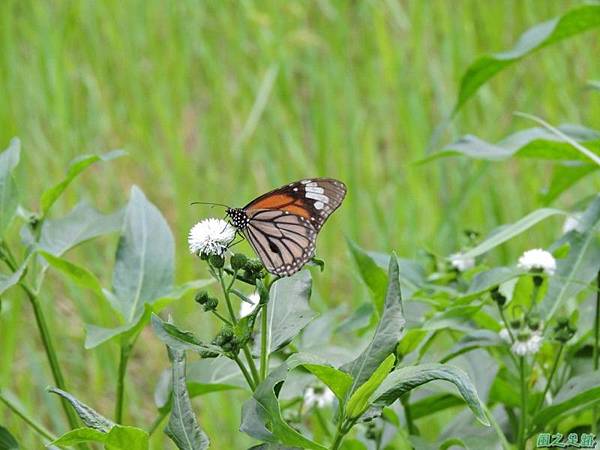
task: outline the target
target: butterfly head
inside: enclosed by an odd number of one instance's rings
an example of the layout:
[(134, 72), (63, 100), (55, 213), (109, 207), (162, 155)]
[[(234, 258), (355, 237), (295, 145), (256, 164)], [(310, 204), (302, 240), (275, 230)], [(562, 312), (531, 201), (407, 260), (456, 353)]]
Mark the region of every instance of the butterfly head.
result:
[(239, 230), (242, 230), (246, 228), (249, 222), (249, 218), (243, 208), (227, 208), (226, 214), (231, 220), (233, 226)]

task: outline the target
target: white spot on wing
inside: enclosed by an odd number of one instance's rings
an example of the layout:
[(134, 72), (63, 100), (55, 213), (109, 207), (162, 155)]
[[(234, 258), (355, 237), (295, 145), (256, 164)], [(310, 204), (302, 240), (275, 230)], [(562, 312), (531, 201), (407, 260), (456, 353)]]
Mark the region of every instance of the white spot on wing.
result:
[(324, 189), (320, 187), (316, 186), (307, 185), (305, 189), (308, 194), (308, 192), (318, 194), (322, 194), (324, 193)]
[(318, 210), (320, 210), (324, 207), (324, 203), (320, 202), (322, 201), (318, 201), (316, 203), (315, 201), (314, 207)]
[(323, 203), (329, 203), (329, 199), (326, 195), (313, 193), (311, 192), (307, 192), (305, 196), (308, 198), (316, 200)]

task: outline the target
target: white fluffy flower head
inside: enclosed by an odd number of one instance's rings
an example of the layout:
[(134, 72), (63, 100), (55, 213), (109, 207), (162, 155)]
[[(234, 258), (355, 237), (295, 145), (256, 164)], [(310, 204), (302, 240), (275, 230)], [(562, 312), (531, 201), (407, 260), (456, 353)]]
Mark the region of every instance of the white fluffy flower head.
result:
[(556, 268), (556, 261), (552, 254), (542, 249), (533, 249), (525, 252), (523, 254), (518, 261), (518, 267), (529, 271), (537, 269), (542, 271), (549, 275), (554, 275)]
[(449, 256), (450, 262), (453, 268), (461, 272), (463, 272), (472, 268), (475, 266), (475, 258), (465, 258), (463, 254), (459, 253), (456, 253)]
[(308, 387), (305, 392), (304, 399), (304, 407), (308, 409), (312, 408), (313, 406), (317, 406), (318, 408), (322, 408), (332, 404), (335, 398), (335, 396), (331, 390), (327, 387), (323, 386), (317, 387)]
[(188, 236), (188, 240), (190, 252), (197, 255), (203, 254), (208, 255), (222, 255), (226, 250), (235, 237), (236, 229), (227, 222), (221, 219), (210, 218), (201, 221), (192, 227)]
[(518, 356), (523, 356), (536, 354), (539, 350), (543, 341), (542, 335), (540, 331), (534, 331), (527, 339), (517, 338), (511, 348), (513, 353)]
[(239, 314), (241, 318), (245, 317), (249, 315), (253, 312), (257, 305), (260, 299), (259, 293), (255, 292), (247, 298), (253, 303), (249, 303), (245, 301), (241, 301)]

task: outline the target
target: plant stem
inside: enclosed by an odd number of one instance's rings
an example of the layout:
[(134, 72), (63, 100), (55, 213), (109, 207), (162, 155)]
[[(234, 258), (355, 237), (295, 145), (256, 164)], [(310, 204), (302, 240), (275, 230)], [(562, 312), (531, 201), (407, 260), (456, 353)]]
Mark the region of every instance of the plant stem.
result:
[(235, 361), (242, 372), (248, 384), (252, 391), (254, 391), (256, 387), (256, 384), (248, 370), (238, 356), (234, 356), (234, 361)]
[(255, 384), (257, 385), (260, 383), (261, 379), (255, 363), (248, 345), (247, 343), (242, 349), (244, 353), (252, 374), (253, 379), (255, 380)]
[[(600, 343), (600, 270), (597, 275), (597, 289), (596, 304), (594, 326), (594, 336), (593, 359), (593, 367), (596, 372), (599, 367), (599, 363), (600, 351), (599, 347)], [(591, 431), (593, 434), (597, 434), (598, 415), (598, 411), (597, 406), (594, 406), (592, 413), (592, 422)]]
[(552, 380), (556, 372), (561, 355), (565, 345), (561, 343), (558, 351), (556, 355), (549, 375), (546, 384), (545, 388), (538, 404), (534, 412), (536, 412), (543, 406), (544, 400), (551, 386)]
[(158, 428), (168, 413), (167, 411), (161, 411), (150, 427), (148, 431), (149, 436), (153, 436), (152, 435)]
[(419, 432), (414, 423), (412, 419), (412, 415), (410, 405), (410, 393), (408, 393), (400, 398), (401, 403), (404, 409), (407, 426), (410, 435), (418, 435)]
[(521, 356), (519, 359), (520, 374), (521, 394), (521, 414), (519, 423), (518, 438), (518, 446), (519, 450), (525, 450), (526, 446), (526, 434), (525, 432), (527, 424), (526, 425), (527, 415), (527, 384), (525, 374), (525, 357)]
[(266, 378), (268, 372), (269, 360), (269, 349), (267, 348), (268, 320), (268, 303), (262, 304), (261, 317), (261, 349), (260, 372), (260, 379), (263, 380)]
[(121, 344), (117, 383), (117, 395), (114, 414), (116, 423), (121, 425), (123, 418), (124, 397), (125, 391), (125, 378), (128, 362), (133, 344), (128, 342), (122, 342)]
[(0, 391), (0, 400), (11, 410), (18, 416), (22, 419), (34, 430), (40, 435), (51, 442), (56, 440), (57, 438), (50, 433), (44, 426), (31, 417), (14, 403), (6, 397), (2, 391)]
[[(51, 337), (49, 329), (38, 295), (22, 280), (19, 285), (25, 293), (32, 306), (37, 326), (50, 367), (55, 385), (60, 389), (66, 391), (68, 391)], [(72, 429), (79, 427), (78, 417), (67, 400), (61, 398), (61, 403), (69, 424)], [(3, 259), (10, 269), (14, 272), (18, 270), (16, 262), (8, 246), (3, 241), (2, 245), (6, 255)]]
[(234, 325), (237, 324), (237, 319), (232, 306), (230, 297), (229, 292), (230, 287), (231, 289), (231, 283), (228, 288), (225, 284), (222, 268), (217, 271), (218, 277), (226, 302), (231, 321)]

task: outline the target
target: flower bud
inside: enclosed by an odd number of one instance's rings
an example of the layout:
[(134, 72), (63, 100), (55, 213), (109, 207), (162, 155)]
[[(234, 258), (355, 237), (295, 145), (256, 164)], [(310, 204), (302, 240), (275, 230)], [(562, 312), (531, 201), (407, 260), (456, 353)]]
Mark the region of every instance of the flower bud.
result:
[(211, 350), (203, 350), (199, 352), (199, 353), (202, 358), (216, 358), (218, 355), (218, 353), (210, 351)]
[(527, 319), (527, 323), (529, 328), (534, 331), (539, 329), (541, 322), (541, 321), (538, 315), (532, 314)]
[(491, 290), (491, 296), (494, 301), (500, 306), (504, 306), (506, 302), (506, 298), (499, 290), (498, 285)]
[(533, 277), (533, 282), (536, 287), (537, 287), (541, 286), (544, 280), (544, 279), (541, 275), (535, 274)]
[(517, 329), (521, 327), (521, 322), (519, 319), (515, 319), (510, 322), (510, 328), (513, 329)]
[(211, 255), (209, 258), (209, 263), (214, 267), (218, 269), (219, 269), (223, 268), (224, 264), (224, 260), (223, 256), (219, 255)]
[(232, 255), (230, 259), (230, 263), (233, 270), (237, 271), (242, 269), (246, 266), (248, 259), (244, 254), (240, 253), (235, 253), (237, 254)]
[(217, 307), (219, 302), (217, 298), (211, 297), (209, 297), (204, 304), (204, 311), (208, 312), (216, 310)]
[(203, 305), (210, 299), (210, 297), (207, 291), (203, 290), (202, 291), (198, 291), (195, 297), (195, 300), (198, 304)]

